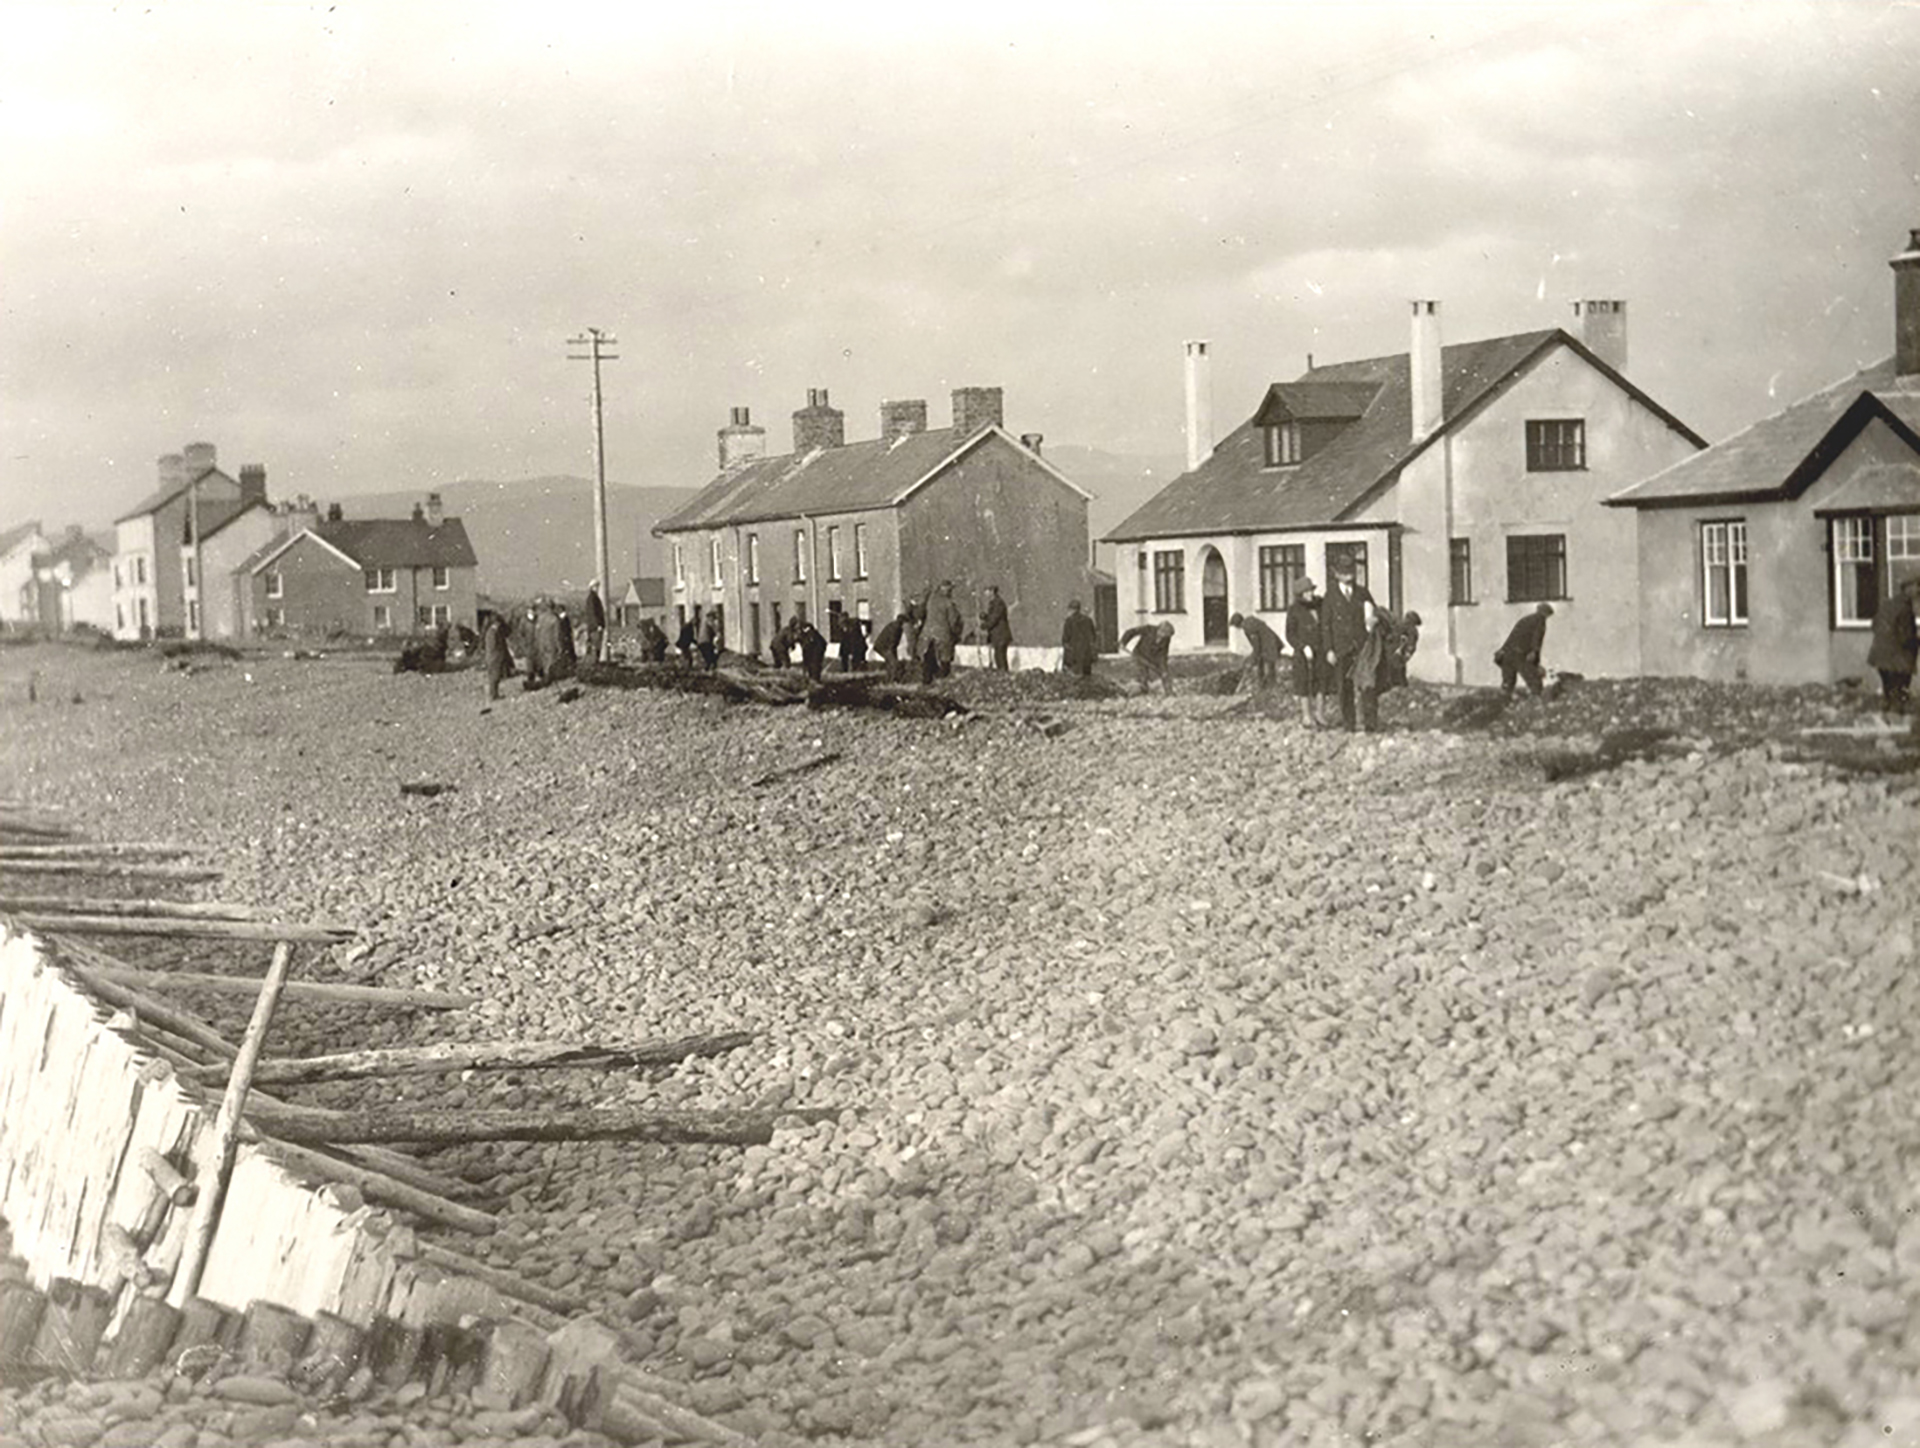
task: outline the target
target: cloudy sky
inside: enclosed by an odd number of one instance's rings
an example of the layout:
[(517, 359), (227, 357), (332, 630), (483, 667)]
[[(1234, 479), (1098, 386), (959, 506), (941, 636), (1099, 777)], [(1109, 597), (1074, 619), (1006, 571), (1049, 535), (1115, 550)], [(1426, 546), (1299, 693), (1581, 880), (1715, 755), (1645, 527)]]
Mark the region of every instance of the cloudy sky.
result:
[(105, 523), (153, 485), (155, 456), (204, 437), (228, 464), (265, 462), (273, 492), (333, 497), (454, 480), (592, 471), (586, 366), (566, 360), (568, 336), (595, 325), (620, 338), (606, 381), (609, 472), (616, 481), (697, 485), (730, 405), (749, 405), (779, 451), (807, 387), (828, 387), (854, 438), (871, 436), (883, 397), (928, 397), (940, 426), (954, 385), (1003, 385), (1011, 428), (1145, 456), (1180, 452), (1182, 340), (1211, 339), (1221, 431), (1303, 364), (1405, 350), (1407, 298), (1438, 297), (1450, 341), (1563, 323), (1576, 296), (1628, 299), (1633, 377), (1713, 439), (1892, 349), (1890, 257), (1920, 218), (1920, 5), (1913, 0), (1665, 0), (1540, 4), (975, 4), (943, 8), (833, 3), (686, 6), (342, 0), (335, 4), (0, 2), (0, 518)]

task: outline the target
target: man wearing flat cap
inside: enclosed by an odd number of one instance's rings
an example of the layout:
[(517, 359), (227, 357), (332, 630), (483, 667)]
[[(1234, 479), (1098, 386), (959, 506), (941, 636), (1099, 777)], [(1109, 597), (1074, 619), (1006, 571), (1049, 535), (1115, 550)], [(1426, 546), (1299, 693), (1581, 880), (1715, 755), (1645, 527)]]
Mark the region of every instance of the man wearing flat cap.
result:
[(1351, 733), (1358, 728), (1354, 667), (1369, 634), (1369, 608), (1375, 604), (1369, 591), (1356, 581), (1353, 563), (1344, 560), (1333, 567), (1334, 582), (1321, 606), (1323, 657), (1331, 673), (1331, 691), (1338, 695), (1343, 727)]
[(1081, 602), (1075, 598), (1069, 604), (1062, 634), (1062, 665), (1066, 671), (1080, 678), (1090, 678), (1098, 653), (1098, 634), (1093, 620), (1083, 612)]
[(1540, 699), (1543, 695), (1543, 678), (1541, 657), (1548, 620), (1555, 611), (1550, 603), (1540, 602), (1534, 610), (1516, 622), (1502, 646), (1494, 655), (1494, 662), (1501, 670), (1503, 694), (1509, 698), (1515, 693), (1516, 677), (1525, 680), (1531, 698)]

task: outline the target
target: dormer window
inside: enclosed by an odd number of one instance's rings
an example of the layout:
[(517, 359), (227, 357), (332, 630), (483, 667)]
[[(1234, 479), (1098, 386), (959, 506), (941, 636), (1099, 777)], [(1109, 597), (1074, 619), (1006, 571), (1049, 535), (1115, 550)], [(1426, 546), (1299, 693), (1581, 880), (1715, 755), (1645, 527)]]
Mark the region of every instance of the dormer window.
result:
[(1298, 421), (1288, 421), (1267, 426), (1264, 430), (1266, 467), (1277, 467), (1297, 465), (1301, 460), (1301, 448), (1300, 427)]

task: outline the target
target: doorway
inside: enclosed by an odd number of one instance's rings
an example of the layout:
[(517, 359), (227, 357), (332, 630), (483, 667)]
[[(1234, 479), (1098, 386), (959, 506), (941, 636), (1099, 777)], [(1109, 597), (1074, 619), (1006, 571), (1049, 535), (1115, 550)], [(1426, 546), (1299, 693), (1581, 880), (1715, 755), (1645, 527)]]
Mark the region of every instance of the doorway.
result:
[(1208, 646), (1226, 646), (1229, 641), (1229, 604), (1227, 571), (1223, 560), (1217, 550), (1208, 547), (1202, 561), (1202, 608), (1203, 642)]

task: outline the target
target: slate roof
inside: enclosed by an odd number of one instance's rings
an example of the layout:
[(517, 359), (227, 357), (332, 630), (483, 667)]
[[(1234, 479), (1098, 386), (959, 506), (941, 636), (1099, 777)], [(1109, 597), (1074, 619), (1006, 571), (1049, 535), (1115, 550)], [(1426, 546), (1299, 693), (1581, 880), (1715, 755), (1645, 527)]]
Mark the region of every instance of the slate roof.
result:
[[(246, 499), (227, 499), (203, 501), (198, 510), (199, 514), (201, 541), (205, 542), (230, 523), (255, 507), (267, 507), (265, 498), (255, 497)], [(182, 544), (192, 542), (191, 513), (182, 526)]]
[[(630, 577), (628, 592), (636, 597), (636, 606), (643, 608), (665, 606), (667, 594), (665, 577)], [(622, 602), (628, 595), (622, 594)]]
[(1895, 375), (1892, 357), (1822, 389), (1696, 455), (1683, 460), (1608, 499), (1611, 506), (1664, 507), (1791, 499), (1804, 490), (1873, 416), (1882, 416), (1907, 433), (1907, 440), (1920, 449), (1920, 392), (1892, 389)]
[(206, 469), (190, 478), (183, 478), (177, 482), (163, 484), (145, 497), (135, 506), (115, 519), (116, 523), (154, 512), (175, 498), (185, 493), (194, 482), (213, 474), (218, 474), (230, 483), (235, 481), (216, 466)]
[(256, 572), (300, 537), (310, 534), (363, 568), (477, 567), (477, 558), (461, 520), (453, 516), (434, 526), (423, 519), (328, 520), (316, 523), (289, 537), (276, 537), (239, 565), (236, 571)]
[(0, 532), (0, 557), (12, 551), (16, 546), (40, 530), (40, 521), (34, 520)]
[[(1562, 329), (1549, 329), (1443, 347), (1442, 357), (1443, 426), (1418, 443), (1411, 436), (1410, 362), (1408, 353), (1316, 367), (1290, 383), (1274, 383), (1253, 416), (1227, 436), (1200, 466), (1180, 476), (1105, 536), (1107, 541), (1318, 527), (1348, 520), (1422, 450), (1460, 425), (1545, 355), (1562, 346), (1572, 349), (1688, 439), (1704, 446), (1704, 440)], [(1327, 408), (1363, 403), (1355, 421), (1296, 467), (1268, 469), (1259, 419), (1276, 401), (1291, 409), (1296, 400), (1321, 419), (1343, 415)]]
[(1354, 419), (1360, 417), (1379, 389), (1379, 384), (1372, 382), (1311, 382), (1272, 383), (1265, 399), (1253, 418), (1255, 425), (1265, 426), (1271, 421), (1289, 419), (1303, 421)]

